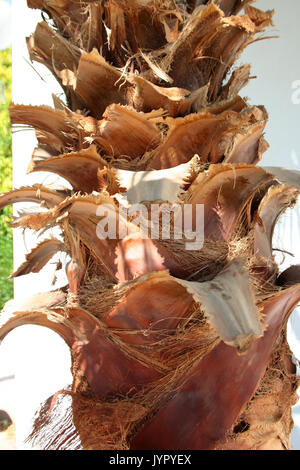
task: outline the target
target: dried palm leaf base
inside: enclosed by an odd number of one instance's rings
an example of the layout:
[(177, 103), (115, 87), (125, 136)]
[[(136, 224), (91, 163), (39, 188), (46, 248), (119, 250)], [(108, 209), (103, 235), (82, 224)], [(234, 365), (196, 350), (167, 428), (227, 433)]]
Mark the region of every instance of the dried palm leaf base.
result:
[[(240, 93), (251, 78), (250, 64), (234, 65), (247, 45), (262, 38), (266, 27), (272, 25), (273, 11), (263, 12), (249, 5), (252, 1), (101, 0), (28, 0), (28, 7), (42, 9), (46, 18), (27, 41), (31, 59), (45, 64), (64, 89), (65, 101), (53, 96), (54, 107), (13, 105), (10, 110), (13, 127), (34, 127), (37, 139), (28, 172), (51, 171), (68, 181), (68, 188), (39, 185), (19, 188), (0, 196), (0, 208), (20, 202), (33, 202), (35, 207), (21, 210), (11, 221), (12, 227), (44, 232), (57, 226), (61, 236), (43, 239), (11, 277), (39, 271), (55, 255), (69, 260), (65, 266), (68, 282), (64, 289), (37, 296), (20, 304), (10, 304), (1, 315), (0, 340), (18, 325), (31, 324), (47, 326), (63, 338), (72, 352), (73, 384), (49, 399), (40, 411), (29, 440), (44, 449), (290, 449), (291, 407), (295, 401), (297, 380), (285, 334), (287, 318), (300, 300), (300, 268), (295, 266), (280, 274), (273, 255), (272, 236), (277, 220), (284, 211), (295, 204), (300, 190), (299, 172), (255, 166), (269, 146), (263, 137), (268, 115), (263, 106), (252, 106)], [(113, 229), (111, 238), (103, 229), (117, 219), (124, 221)], [(152, 224), (156, 228), (147, 238), (143, 236)], [(204, 221), (198, 219), (198, 208), (203, 208)], [(133, 212), (143, 202), (141, 214)], [(156, 224), (152, 223), (155, 204)], [(187, 219), (182, 211), (188, 207)]]

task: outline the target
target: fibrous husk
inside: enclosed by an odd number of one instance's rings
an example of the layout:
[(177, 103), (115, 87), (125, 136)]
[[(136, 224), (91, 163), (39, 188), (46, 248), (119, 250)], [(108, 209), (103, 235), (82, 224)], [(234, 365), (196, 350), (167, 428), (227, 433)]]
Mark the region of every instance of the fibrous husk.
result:
[[(133, 441), (131, 449), (150, 449), (162, 448), (175, 449), (214, 449), (220, 440), (225, 437), (226, 431), (233, 424), (256, 390), (269, 362), (269, 357), (272, 352), (280, 331), (288, 316), (299, 300), (300, 288), (299, 284), (278, 294), (262, 305), (265, 318), (265, 322), (268, 327), (262, 338), (254, 342), (247, 354), (239, 358), (232, 355), (232, 349), (222, 342), (215, 348), (186, 375), (180, 391), (175, 394), (156, 414), (153, 419), (140, 429)], [(219, 412), (220, 408), (227, 411), (221, 417)], [(183, 421), (180, 417), (188, 415), (188, 420)], [(199, 415), (207, 417), (199, 422)], [(231, 364), (227, 369), (224, 364)]]
[(224, 161), (228, 163), (240, 163), (255, 164), (260, 160), (262, 153), (262, 148), (259, 143), (265, 127), (267, 118), (265, 112), (256, 107), (239, 113), (232, 111), (225, 111), (219, 114), (201, 113), (174, 120), (166, 119), (169, 129), (168, 134), (149, 161), (148, 168), (154, 169), (169, 168), (189, 161), (195, 154), (199, 155), (201, 163), (218, 163)]
[[(196, 100), (208, 99), (209, 102), (232, 97), (246, 84), (250, 77), (249, 66), (241, 67), (232, 74), (227, 86), (224, 82), (229, 71), (245, 47), (254, 40), (255, 36), (272, 23), (273, 12), (264, 12), (248, 6), (244, 16), (224, 16), (236, 14), (247, 2), (218, 3), (220, 8), (212, 2), (203, 7), (183, 11), (172, 1), (128, 2), (109, 0), (103, 6), (88, 2), (80, 8), (80, 3), (71, 2), (63, 6), (47, 1), (43, 2), (43, 9), (49, 13), (55, 21), (58, 31), (53, 33), (47, 25), (38, 25), (36, 32), (28, 41), (29, 51), (33, 60), (43, 61), (55, 74), (64, 87), (69, 103), (73, 109), (88, 107), (95, 117), (100, 118), (106, 107), (113, 102), (123, 104), (136, 104), (138, 109), (145, 111), (150, 107), (149, 97), (150, 89), (156, 96), (156, 100), (172, 115), (184, 114)], [(160, 82), (165, 82), (168, 86), (172, 85), (173, 90), (162, 87)], [(65, 64), (63, 69), (54, 66), (57, 61)], [(67, 54), (67, 59), (64, 63), (57, 59)], [(66, 33), (68, 37), (68, 48), (64, 47)], [(61, 9), (65, 10), (66, 16), (60, 17)], [(157, 109), (153, 97), (153, 109)], [(78, 50), (82, 54), (78, 58)], [(69, 22), (65, 22), (69, 15)]]
[[(116, 416), (131, 403), (140, 404), (142, 413), (137, 415), (135, 408), (131, 407), (128, 416), (120, 423), (123, 431), (122, 437), (114, 440), (115, 449), (126, 448), (137, 449), (156, 448), (162, 445), (166, 448), (199, 448), (199, 441), (202, 449), (215, 448), (226, 432), (233, 425), (241, 409), (248, 403), (267, 367), (270, 352), (273, 348), (282, 324), (300, 297), (299, 284), (279, 292), (258, 307), (263, 313), (264, 323), (267, 327), (262, 337), (254, 341), (247, 354), (239, 357), (233, 348), (222, 343), (216, 343), (214, 334), (203, 328), (202, 319), (198, 326), (194, 322), (199, 314), (190, 309), (189, 329), (177, 329), (178, 338), (176, 344), (182, 347), (182, 353), (196, 332), (202, 332), (203, 349), (200, 357), (198, 351), (193, 359), (190, 352), (186, 357), (187, 362), (177, 372), (164, 368), (168, 364), (161, 359), (171, 359), (176, 337), (168, 336), (170, 343), (169, 357), (166, 349), (161, 349), (163, 344), (157, 343), (161, 367), (159, 373), (150, 388), (144, 388), (142, 394), (138, 391), (107, 402), (103, 402), (103, 411), (107, 406), (112, 410), (104, 427), (111, 430), (117, 423)], [(134, 325), (119, 329), (126, 316), (125, 312), (120, 317), (122, 303), (112, 310), (112, 319), (102, 314), (102, 321), (95, 321), (83, 311), (75, 310), (64, 311), (54, 308), (43, 313), (31, 312), (16, 314), (1, 331), (2, 337), (13, 327), (27, 322), (47, 325), (62, 335), (68, 342), (73, 341), (69, 332), (73, 331), (77, 339), (72, 350), (79, 358), (86, 356), (92, 358), (91, 366), (99, 365), (103, 369), (108, 362), (102, 360), (100, 365), (96, 360), (96, 345), (92, 331), (97, 331), (97, 343), (101, 348), (101, 357), (109, 351), (109, 360), (115, 360), (112, 352), (116, 346), (122, 366), (118, 373), (124, 369), (124, 361), (129, 360), (132, 355), (140, 362), (159, 368), (159, 364), (152, 353), (145, 356), (137, 346), (126, 346), (124, 340), (130, 338), (130, 332), (142, 332), (141, 328), (135, 329)], [(151, 275), (123, 289), (123, 296), (135, 295), (131, 302), (126, 304), (127, 313), (132, 309), (138, 310), (135, 300), (144, 301), (148, 298), (149, 306), (155, 301), (159, 310), (163, 305), (154, 295), (140, 296), (136, 290), (154, 281), (159, 282), (159, 277)], [(79, 395), (70, 394), (74, 398), (71, 416), (76, 427), (68, 448), (72, 448), (77, 436), (82, 434), (87, 423), (78, 419), (81, 414), (83, 403), (76, 410), (76, 404), (81, 402), (79, 391)], [(98, 380), (94, 370), (87, 363), (82, 370), (98, 397), (107, 387), (111, 371), (105, 374), (106, 381)], [(153, 334), (162, 334), (166, 339), (164, 325), (155, 324), (144, 337), (146, 341), (153, 341)], [(44, 436), (44, 447), (53, 437), (53, 432), (58, 440), (67, 430), (62, 416), (60, 422), (62, 427), (59, 434), (55, 433), (55, 428)], [(204, 423), (196, 426), (194, 406), (211, 418)], [(189, 417), (191, 427), (185, 428), (179, 412), (182, 405)], [(221, 421), (214, 404), (220, 402), (228, 408)], [(96, 442), (103, 434), (103, 427), (96, 427), (93, 434), (95, 440), (93, 446), (100, 446)], [(97, 412), (93, 410), (93, 400), (86, 400), (92, 421), (96, 418)], [(224, 360), (234, 368), (238, 383), (227, 378), (228, 373), (233, 378), (232, 368), (223, 368)], [(160, 289), (157, 283), (157, 293), (174, 296), (166, 288)], [(167, 435), (161, 433), (161, 418), (168, 429)], [(102, 443), (103, 448), (110, 448), (109, 435)], [(164, 273), (158, 275), (167, 282), (175, 282)], [(105, 323), (115, 322), (109, 330), (104, 328)], [(51, 410), (56, 406), (57, 398), (51, 401)], [(128, 359), (121, 359), (123, 348)], [(207, 400), (207, 386), (209, 388), (211, 400)], [(209, 414), (206, 409), (212, 406), (214, 410)], [(153, 418), (152, 415), (154, 408), (159, 410)], [(49, 417), (55, 421), (57, 417), (55, 413)], [(143, 335), (139, 334), (136, 338), (143, 340)], [(177, 413), (168, 413), (170, 407)], [(135, 317), (137, 322), (144, 321), (139, 317)], [(79, 321), (83, 315), (85, 322)], [(165, 319), (169, 312), (164, 311)], [(146, 324), (143, 331), (149, 330)], [(143, 421), (147, 415), (146, 425)], [(156, 393), (153, 397), (153, 386)], [(39, 426), (46, 424), (40, 421)], [(218, 419), (218, 427), (214, 424)], [(227, 388), (221, 385), (227, 383)], [(208, 435), (207, 429), (212, 430)]]
[[(17, 105), (11, 106), (10, 113), (12, 125), (31, 125), (35, 127), (39, 148), (35, 150), (29, 170), (34, 169), (36, 161), (40, 169), (46, 168), (47, 162), (50, 158), (87, 149), (93, 143), (101, 155), (102, 159), (113, 166), (134, 171), (148, 169), (165, 169), (189, 162), (197, 153), (202, 164), (219, 162), (256, 164), (268, 147), (262, 135), (267, 121), (267, 114), (263, 108), (248, 108), (240, 98), (236, 98), (183, 118), (167, 118), (162, 109), (148, 113), (138, 112), (128, 106), (112, 105), (105, 110), (102, 121), (65, 110)], [(52, 160), (60, 166), (62, 161)]]
[(280, 185), (276, 185), (269, 188), (268, 192), (262, 200), (255, 216), (254, 237), (254, 255), (265, 260), (266, 266), (267, 268), (269, 263), (269, 269), (273, 270), (272, 261), (273, 256), (272, 249), (272, 241), (274, 229), (279, 217), (288, 207), (292, 207), (296, 202), (299, 194), (298, 190), (289, 186)]
[(266, 171), (270, 172), (271, 173), (281, 182), (289, 186), (291, 186), (300, 190), (300, 171), (296, 170), (289, 169), (276, 167), (265, 167)]
[[(209, 83), (208, 99), (214, 101), (219, 97), (223, 82), (228, 72), (241, 53), (252, 40), (257, 32), (261, 31), (260, 24), (258, 27), (247, 15), (239, 16), (224, 17), (224, 13), (214, 3), (210, 3), (204, 8), (198, 8), (188, 20), (177, 40), (171, 47), (168, 55), (164, 62), (162, 68), (168, 71), (175, 85), (191, 90), (195, 90)], [(265, 18), (269, 18), (269, 25), (271, 20), (267, 13)]]
[[(17, 326), (32, 323), (48, 327), (60, 335), (71, 348), (73, 382), (69, 389), (58, 392), (44, 405), (31, 437), (46, 449), (152, 449), (289, 448), (290, 410), (296, 386), (295, 369), (291, 364), (284, 331), (289, 314), (300, 299), (299, 267), (292, 267), (280, 275), (272, 253), (272, 235), (278, 216), (295, 202), (299, 188), (298, 175), (282, 169), (255, 167), (267, 147), (263, 134), (268, 116), (263, 106), (252, 106), (238, 94), (252, 77), (249, 64), (232, 67), (246, 46), (262, 36), (265, 28), (272, 24), (273, 11), (263, 12), (248, 5), (251, 1), (161, 0), (104, 1), (60, 0), (28, 0), (29, 7), (42, 9), (51, 20), (38, 25), (28, 44), (31, 59), (45, 64), (57, 78), (66, 95), (66, 101), (54, 96), (54, 108), (11, 105), (11, 119), (13, 126), (34, 126), (38, 143), (28, 171), (50, 171), (64, 177), (73, 189), (40, 187), (16, 189), (0, 197), (0, 207), (20, 201), (32, 201), (39, 206), (21, 211), (10, 225), (43, 232), (58, 226), (64, 240), (46, 239), (34, 249), (13, 276), (39, 271), (57, 251), (65, 251), (70, 259), (65, 268), (69, 284), (61, 290), (30, 298), (22, 305), (10, 303), (1, 317), (0, 340)], [(114, 236), (103, 236), (104, 225), (127, 213), (127, 222), (116, 227)], [(178, 230), (186, 227), (180, 210), (189, 204), (191, 232), (178, 239)], [(153, 202), (157, 207), (157, 228), (144, 238), (151, 221)], [(204, 221), (198, 224), (198, 206), (203, 206)], [(143, 210), (137, 214), (136, 204), (143, 202)], [(244, 6), (245, 14), (236, 16)]]
[(225, 440), (218, 445), (217, 449), (224, 450), (240, 449), (245, 450), (290, 450), (292, 449), (289, 437), (293, 427), (293, 420), (291, 414), (291, 407), (295, 405), (298, 400), (297, 391), (299, 384), (299, 380), (296, 376), (295, 371), (295, 366), (292, 360), (292, 354), (289, 348), (286, 337), (286, 332), (282, 331), (266, 371), (254, 396), (248, 404), (246, 408), (232, 428), (227, 434)]
[(44, 207), (48, 208), (52, 208), (60, 203), (69, 195), (68, 191), (60, 190), (61, 189), (56, 190), (42, 185), (37, 184), (32, 186), (18, 188), (5, 193), (0, 196), (0, 208), (19, 202), (35, 202), (41, 204), (43, 203)]
[(35, 273), (39, 272), (57, 252), (62, 251), (66, 251), (65, 245), (60, 241), (54, 238), (51, 238), (42, 242), (28, 254), (26, 256), (26, 260), (15, 272), (10, 275), (10, 278), (12, 278), (24, 275), (30, 273), (30, 272)]
[(93, 144), (91, 147), (80, 152), (72, 152), (57, 156), (42, 159), (34, 155), (28, 168), (28, 172), (44, 171), (55, 173), (69, 181), (75, 191), (81, 191), (85, 193), (90, 193), (99, 189), (97, 170), (106, 168), (107, 162), (96, 152), (96, 148)]
[(205, 238), (229, 240), (240, 222), (244, 213), (250, 210), (252, 201), (255, 195), (267, 189), (273, 183), (273, 177), (259, 167), (243, 165), (210, 165), (209, 170), (200, 173), (192, 184), (183, 196), (183, 202), (186, 204), (204, 204), (204, 210), (205, 226), (204, 228)]
[[(223, 245), (229, 242), (238, 228), (243, 215), (251, 210), (251, 204), (256, 195), (265, 190), (273, 183), (273, 177), (260, 168), (244, 165), (213, 165), (205, 172), (192, 165), (184, 168), (179, 167), (169, 174), (170, 188), (165, 185), (154, 187), (150, 193), (143, 179), (148, 180), (151, 185), (163, 170), (139, 174), (126, 176), (121, 170), (116, 175), (116, 180), (127, 192), (123, 193), (134, 204), (130, 207), (123, 206), (122, 198), (112, 197), (105, 191), (84, 195), (77, 193), (65, 198), (61, 198), (57, 205), (42, 213), (25, 215), (14, 220), (12, 225), (39, 230), (59, 225), (64, 231), (75, 230), (83, 244), (112, 278), (123, 280), (155, 270), (168, 269), (176, 276), (184, 278), (209, 267), (211, 263), (223, 258), (226, 250)], [(175, 228), (183, 227), (182, 210), (182, 204), (188, 204), (195, 212), (197, 205), (204, 205), (204, 246), (191, 248), (191, 253), (186, 256), (190, 263), (181, 263), (179, 254), (185, 252), (184, 243), (195, 241), (185, 235), (180, 243), (176, 242)], [(153, 212), (144, 207), (142, 214), (134, 205), (140, 194), (151, 202), (157, 202), (158, 232), (154, 238), (149, 222), (154, 223)], [(114, 237), (103, 235), (99, 236), (98, 225), (103, 215), (107, 218), (110, 213)], [(162, 228), (164, 222), (163, 213), (168, 216), (169, 222), (173, 221), (173, 228), (167, 236), (176, 243), (165, 243)], [(205, 255), (208, 244), (214, 241), (215, 257), (205, 264)], [(19, 200), (27, 200), (21, 191), (20, 197), (16, 189), (16, 196), (12, 199), (5, 195), (3, 206)], [(118, 217), (124, 217), (124, 227), (115, 223)], [(33, 187), (29, 196), (36, 198)], [(162, 201), (164, 196), (168, 198), (169, 193), (171, 201)], [(196, 218), (190, 229), (195, 230)], [(175, 207), (171, 202), (175, 195)], [(183, 171), (179, 180), (178, 172)]]

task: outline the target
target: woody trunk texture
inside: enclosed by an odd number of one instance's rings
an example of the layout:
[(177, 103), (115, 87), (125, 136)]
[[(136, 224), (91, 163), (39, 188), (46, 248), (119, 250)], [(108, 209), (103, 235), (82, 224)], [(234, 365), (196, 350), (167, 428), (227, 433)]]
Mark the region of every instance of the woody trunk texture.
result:
[[(68, 181), (68, 188), (39, 185), (14, 189), (0, 197), (0, 207), (24, 201), (36, 203), (32, 209), (24, 209), (10, 222), (13, 227), (41, 232), (41, 241), (12, 276), (19, 276), (38, 271), (57, 253), (67, 253), (69, 261), (66, 267), (68, 286), (35, 297), (1, 316), (0, 339), (20, 324), (44, 325), (59, 334), (71, 348), (73, 381), (69, 389), (59, 391), (43, 405), (29, 439), (45, 449), (290, 449), (291, 407), (296, 401), (297, 378), (286, 338), (286, 322), (300, 299), (300, 269), (297, 265), (280, 274), (272, 253), (272, 235), (278, 216), (295, 203), (300, 189), (298, 172), (257, 166), (268, 146), (263, 136), (268, 117), (264, 106), (252, 106), (240, 93), (251, 77), (250, 65), (234, 66), (246, 46), (259, 38), (272, 23), (273, 12), (263, 12), (251, 6), (249, 1), (98, 0), (28, 0), (28, 7), (42, 9), (44, 18), (27, 42), (31, 59), (46, 65), (56, 77), (65, 94), (65, 101), (53, 96), (54, 107), (13, 105), (10, 110), (13, 127), (34, 126), (38, 143), (28, 171), (51, 171)], [(184, 219), (172, 209), (190, 206), (189, 221), (192, 232), (197, 233), (196, 207), (203, 207), (203, 246), (191, 245), (188, 235), (178, 239), (174, 226), (184, 226)], [(117, 229), (114, 237), (99, 237), (99, 222), (120, 215), (126, 207), (130, 214), (127, 233)], [(144, 238), (142, 227), (149, 223), (154, 204), (160, 216), (157, 237)], [(144, 210), (137, 224), (131, 209), (142, 202)], [(59, 226), (61, 238), (46, 237), (46, 230)], [(166, 216), (173, 224), (168, 237), (163, 232)]]

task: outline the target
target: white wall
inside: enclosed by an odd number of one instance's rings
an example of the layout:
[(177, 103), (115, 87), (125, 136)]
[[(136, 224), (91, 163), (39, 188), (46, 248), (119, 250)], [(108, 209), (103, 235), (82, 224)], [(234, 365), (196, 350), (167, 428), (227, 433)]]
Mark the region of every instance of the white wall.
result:
[[(299, 137), (300, 123), (300, 33), (299, 25), (300, 11), (300, 2), (293, 0), (258, 0), (256, 6), (264, 10), (276, 10), (274, 18), (274, 27), (267, 36), (279, 36), (279, 38), (260, 41), (249, 46), (242, 56), (243, 63), (247, 62), (252, 64), (252, 74), (258, 76), (244, 90), (245, 96), (249, 96), (253, 104), (264, 104), (269, 114), (269, 121), (266, 131), (266, 139), (270, 144), (270, 148), (263, 157), (261, 165), (270, 166), (280, 166), (300, 170), (300, 141)], [(282, 262), (281, 270), (292, 264), (300, 264), (300, 203), (297, 207), (287, 213), (282, 217), (274, 235), (274, 247), (292, 252), (294, 257), (287, 256), (284, 261), (282, 255), (278, 256), (278, 262)], [(288, 339), (296, 357), (300, 359), (300, 308), (292, 315), (288, 328)], [(300, 449), (300, 402), (293, 410), (295, 426), (292, 436), (292, 444), (294, 449)]]
[[(35, 326), (23, 326), (13, 331), (4, 341), (6, 347), (10, 349), (14, 346), (16, 354), (14, 365), (16, 378), (15, 385), (16, 391), (12, 413), (16, 420), (17, 428), (17, 445), (19, 449), (29, 447), (23, 443), (30, 429), (32, 417), (41, 402), (45, 400), (52, 394), (72, 382), (70, 370), (71, 361), (69, 351), (66, 345), (60, 337), (47, 329)], [(26, 4), (26, 0), (13, 0), (12, 4), (13, 14), (13, 102), (20, 104), (30, 104), (35, 105), (44, 104), (52, 106), (51, 92), (57, 93), (61, 91), (57, 83), (48, 70), (36, 63), (31, 66), (24, 38), (34, 31), (36, 23), (42, 19), (39, 10), (29, 10)], [(48, 184), (57, 179), (41, 172), (34, 175), (25, 175), (32, 151), (36, 144), (34, 132), (30, 130), (13, 133), (13, 186), (18, 187), (36, 182)], [(27, 297), (39, 292), (47, 291), (52, 288), (51, 283), (55, 269), (54, 264), (49, 263), (40, 273), (27, 275), (15, 280), (15, 299)], [(24, 234), (18, 230), (14, 233), (14, 262), (15, 268), (23, 262), (26, 252), (36, 245), (36, 238), (29, 232)], [(16, 205), (14, 211), (16, 212), (21, 205)], [(64, 285), (64, 281), (60, 279), (60, 285)], [(43, 77), (44, 81), (40, 79), (39, 72)]]
[[(300, 16), (300, 4), (294, 0), (258, 0), (257, 7), (264, 9), (276, 8), (277, 12), (274, 21), (276, 25), (275, 34), (280, 33), (280, 38), (254, 43), (244, 54), (241, 62), (251, 62), (253, 73), (258, 76), (245, 90), (244, 95), (250, 96), (252, 104), (265, 104), (271, 118), (265, 135), (272, 146), (263, 159), (264, 165), (283, 166), (300, 169), (300, 144), (298, 140), (298, 125), (300, 113), (300, 105), (292, 104), (292, 84), (300, 78), (300, 32), (298, 28), (298, 20)], [(64, 344), (57, 338), (41, 328), (28, 326), (17, 329), (5, 341), (5, 345), (8, 349), (14, 347), (17, 359), (14, 368), (17, 378), (17, 398), (12, 402), (18, 404), (14, 411), (17, 419), (19, 448), (23, 447), (23, 437), (26, 433), (30, 416), (41, 401), (60, 388), (70, 382), (70, 359)], [(51, 104), (51, 92), (58, 88), (48, 71), (34, 64), (47, 82), (42, 81), (33, 69), (26, 61), (28, 57), (23, 38), (33, 31), (35, 22), (40, 18), (39, 12), (27, 10), (26, 0), (13, 0), (13, 98), (16, 103)], [(14, 186), (24, 185), (25, 181), (24, 175), (34, 144), (34, 136), (32, 132), (27, 131), (14, 134), (13, 142), (14, 164)], [(14, 284), (17, 297), (48, 289), (50, 276), (49, 267), (40, 274), (23, 277)], [(288, 251), (294, 251), (299, 264), (299, 216), (287, 219), (277, 232), (281, 238), (280, 245), (284, 241), (288, 246)], [(18, 266), (24, 257), (24, 245), (22, 235), (15, 234), (15, 262)], [(299, 347), (300, 332), (299, 315), (295, 314), (293, 318), (294, 332), (290, 337), (294, 348)], [(293, 435), (294, 449), (300, 449), (300, 408), (294, 413), (298, 426)], [(26, 177), (26, 181), (43, 181), (46, 174), (37, 174), (33, 177)], [(35, 243), (27, 237), (27, 244), (31, 246)]]
[[(258, 0), (256, 6), (264, 10), (276, 10), (274, 18), (274, 27), (268, 32), (268, 36), (280, 35), (279, 38), (265, 40), (254, 43), (247, 48), (242, 56), (243, 62), (251, 62), (253, 75), (257, 75), (257, 79), (252, 81), (245, 89), (245, 96), (249, 96), (253, 103), (264, 105), (269, 113), (270, 119), (266, 134), (271, 147), (262, 160), (265, 165), (275, 164), (300, 169), (300, 152), (299, 129), (300, 107), (299, 93), (296, 94), (292, 87), (294, 83), (300, 90), (300, 82), (296, 83), (300, 78), (300, 32), (299, 28), (300, 2), (293, 0)], [(298, 98), (298, 105), (292, 102), (293, 94)]]
[(4, 0), (0, 0), (0, 49), (5, 49), (10, 46), (11, 42), (11, 6), (9, 2)]

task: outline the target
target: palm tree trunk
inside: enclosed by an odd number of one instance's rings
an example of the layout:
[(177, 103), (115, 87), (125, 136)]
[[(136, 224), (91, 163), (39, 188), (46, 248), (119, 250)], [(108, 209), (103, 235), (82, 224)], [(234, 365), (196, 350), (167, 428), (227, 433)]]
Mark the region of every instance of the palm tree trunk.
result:
[[(40, 411), (30, 438), (45, 449), (290, 449), (291, 407), (295, 402), (297, 384), (296, 371), (286, 339), (286, 322), (300, 298), (300, 270), (298, 265), (280, 276), (272, 252), (272, 234), (279, 215), (295, 204), (299, 191), (299, 174), (256, 166), (268, 146), (263, 134), (269, 116), (263, 106), (252, 106), (239, 94), (251, 77), (250, 65), (233, 66), (245, 48), (272, 23), (273, 12), (263, 12), (249, 5), (251, 1), (178, 1), (168, 0), (130, 1), (28, 0), (28, 7), (42, 9), (50, 18), (39, 23), (27, 43), (31, 59), (42, 63), (54, 74), (65, 93), (65, 102), (54, 96), (54, 107), (11, 105), (12, 125), (35, 127), (38, 144), (29, 167), (30, 172), (50, 171), (68, 180), (73, 190), (37, 185), (16, 189), (0, 197), (0, 208), (21, 201), (37, 203), (35, 210), (24, 210), (10, 225), (44, 232), (58, 225), (63, 239), (44, 238), (11, 277), (40, 271), (57, 252), (65, 252), (70, 260), (66, 267), (68, 286), (34, 298), (3, 319), (0, 339), (22, 323), (43, 325), (60, 334), (72, 351), (73, 385), (49, 398)], [(155, 212), (157, 216), (154, 232), (144, 237)]]

